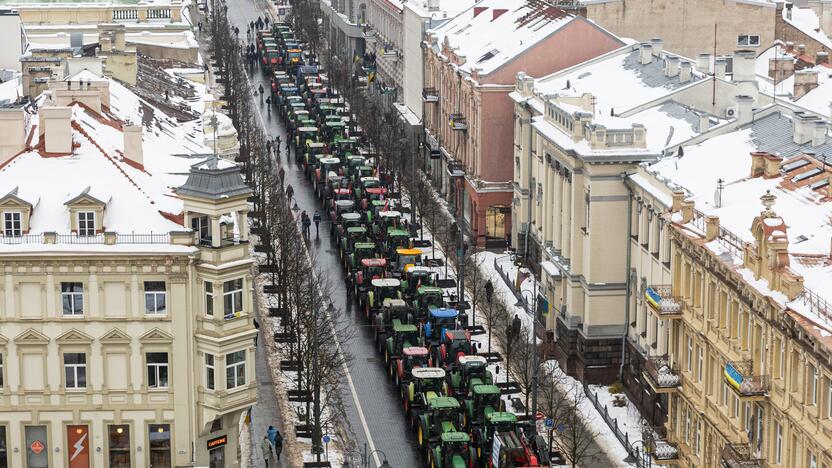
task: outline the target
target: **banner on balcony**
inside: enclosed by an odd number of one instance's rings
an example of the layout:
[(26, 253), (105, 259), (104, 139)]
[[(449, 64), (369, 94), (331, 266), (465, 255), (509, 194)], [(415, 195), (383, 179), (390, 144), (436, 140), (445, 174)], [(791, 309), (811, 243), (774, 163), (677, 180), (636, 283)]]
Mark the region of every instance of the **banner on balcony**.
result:
[(725, 377), (730, 384), (738, 390), (743, 381), (743, 377), (741, 373), (737, 370), (734, 367), (731, 363), (726, 363), (724, 370)]
[(655, 310), (659, 310), (661, 301), (662, 299), (661, 295), (656, 292), (652, 287), (647, 287), (645, 291), (645, 299), (650, 306)]

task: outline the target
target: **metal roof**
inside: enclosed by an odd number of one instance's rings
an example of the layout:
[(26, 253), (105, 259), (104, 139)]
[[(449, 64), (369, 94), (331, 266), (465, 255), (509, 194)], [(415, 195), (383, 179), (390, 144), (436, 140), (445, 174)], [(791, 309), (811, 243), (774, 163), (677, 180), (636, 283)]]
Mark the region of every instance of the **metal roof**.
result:
[(444, 370), (440, 368), (430, 367), (425, 368), (417, 368), (413, 369), (411, 373), (413, 377), (418, 379), (437, 378), (444, 378), (446, 374)]
[(218, 200), (238, 196), (248, 195), (252, 193), (251, 188), (245, 184), (241, 176), (239, 167), (226, 161), (220, 161), (216, 155), (212, 155), (209, 159), (200, 162), (191, 166), (187, 182), (174, 191), (179, 195), (214, 200)]
[(798, 144), (793, 141), (793, 119), (787, 117), (781, 113), (774, 113), (755, 120), (751, 125), (752, 135), (752, 140), (759, 151), (775, 154), (785, 158), (804, 153), (814, 153), (816, 157), (821, 158), (825, 155), (832, 156), (832, 139), (826, 138), (825, 142), (818, 146), (812, 146), (811, 142), (804, 144)]
[(371, 283), (373, 287), (397, 287), (400, 285), (400, 281), (397, 279), (387, 278), (382, 279), (373, 279)]
[(427, 356), (428, 352), (427, 348), (418, 346), (408, 347), (403, 349), (402, 353), (406, 356)]
[(460, 356), (458, 360), (460, 365), (470, 363), (478, 362), (483, 364), (487, 364), (487, 360), (484, 357), (475, 355), (463, 355), (465, 356)]
[(459, 315), (459, 311), (455, 309), (441, 308), (437, 308), (439, 309), (434, 309), (430, 312), (433, 317), (440, 318), (454, 318)]

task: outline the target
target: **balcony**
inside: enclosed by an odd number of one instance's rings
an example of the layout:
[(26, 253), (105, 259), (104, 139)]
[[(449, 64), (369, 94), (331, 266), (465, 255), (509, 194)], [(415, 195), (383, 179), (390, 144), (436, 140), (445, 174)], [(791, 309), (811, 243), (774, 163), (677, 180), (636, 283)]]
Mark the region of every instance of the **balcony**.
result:
[(684, 303), (683, 299), (672, 295), (672, 288), (667, 284), (662, 286), (650, 286), (645, 289), (645, 299), (647, 303), (660, 318), (665, 319), (677, 319), (682, 317), (684, 307)]
[(422, 92), (423, 102), (430, 104), (433, 103), (437, 103), (439, 100), (438, 89), (431, 87), (423, 88), (423, 94)]
[(467, 120), (463, 115), (459, 113), (449, 115), (449, 124), (452, 130), (457, 131), (467, 131), (468, 127)]
[(721, 454), (722, 462), (722, 466), (726, 468), (764, 468), (766, 465), (764, 460), (752, 454), (750, 446), (746, 444), (727, 444), (723, 449)]
[(454, 178), (460, 178), (465, 176), (465, 169), (463, 164), (459, 161), (455, 160), (448, 161), (447, 170), (449, 177)]
[(770, 385), (770, 378), (766, 375), (753, 375), (753, 370), (751, 361), (743, 361), (739, 362), (727, 362), (724, 369), (724, 379), (743, 401), (760, 401), (767, 398)]
[(664, 438), (660, 436), (662, 429), (648, 429), (643, 432), (642, 439), (645, 451), (651, 458), (652, 464), (659, 465), (668, 465), (677, 462), (679, 457), (679, 452), (678, 445), (668, 441)]
[(669, 393), (677, 391), (681, 385), (681, 375), (672, 366), (668, 356), (651, 356), (645, 361), (644, 372), (650, 385), (655, 393)]

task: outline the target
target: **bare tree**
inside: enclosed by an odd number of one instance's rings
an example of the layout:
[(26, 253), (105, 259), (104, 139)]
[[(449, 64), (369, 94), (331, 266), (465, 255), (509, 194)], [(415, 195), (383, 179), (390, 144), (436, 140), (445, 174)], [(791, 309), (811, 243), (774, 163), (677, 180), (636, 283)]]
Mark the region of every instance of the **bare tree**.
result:
[(583, 411), (582, 407), (586, 397), (580, 385), (575, 383), (571, 385), (564, 385), (563, 390), (566, 394), (558, 404), (557, 411), (552, 417), (557, 434), (553, 439), (554, 444), (573, 468), (586, 463), (598, 457), (600, 453), (594, 441), (600, 434), (586, 425), (581, 418)]

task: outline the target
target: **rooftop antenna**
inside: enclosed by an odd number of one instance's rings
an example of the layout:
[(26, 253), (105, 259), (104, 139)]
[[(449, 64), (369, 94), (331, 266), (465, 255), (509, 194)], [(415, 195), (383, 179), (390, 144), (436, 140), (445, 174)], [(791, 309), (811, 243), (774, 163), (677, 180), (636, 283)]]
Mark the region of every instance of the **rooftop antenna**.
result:
[(713, 56), (714, 64), (713, 76), (712, 87), (712, 113), (715, 113), (715, 105), (716, 83), (716, 76), (717, 42), (717, 24), (715, 21), (714, 28)]
[(724, 179), (721, 178), (717, 180), (717, 187), (715, 191), (714, 198), (714, 204), (715, 208), (721, 208), (723, 204)]
[(213, 129), (213, 157), (211, 163), (216, 168), (218, 164), (217, 141), (218, 125), (218, 120), (216, 114), (216, 109), (215, 108), (209, 120), (209, 124)]

